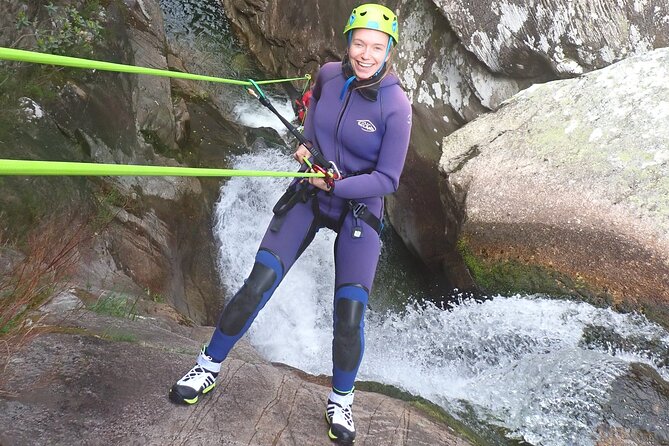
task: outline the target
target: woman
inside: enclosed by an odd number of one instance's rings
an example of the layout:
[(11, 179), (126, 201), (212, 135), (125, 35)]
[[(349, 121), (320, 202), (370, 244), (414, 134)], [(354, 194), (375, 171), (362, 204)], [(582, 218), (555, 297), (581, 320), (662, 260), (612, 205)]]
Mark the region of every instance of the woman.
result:
[[(332, 389), (327, 402), (326, 418), (330, 426), (328, 434), (331, 439), (350, 444), (356, 436), (351, 410), (354, 396), (354, 382), (364, 351), (364, 314), (376, 269), (381, 247), (379, 236), (383, 211), (383, 197), (397, 189), (408, 146), (411, 124), (411, 106), (396, 76), (390, 72), (388, 63), (398, 39), (397, 18), (391, 10), (378, 4), (364, 4), (353, 10), (344, 30), (349, 45), (343, 63), (325, 63), (317, 76), (305, 124), (305, 136), (323, 153), (314, 160), (330, 160), (339, 173), (332, 179), (315, 178), (294, 182), (275, 208), (275, 215), (260, 245), (251, 273), (243, 286), (224, 309), (210, 342), (201, 352), (194, 367), (171, 388), (169, 397), (174, 402), (192, 404), (213, 388), (222, 362), (236, 342), (244, 334), (295, 261), (309, 244), (318, 230), (324, 226), (337, 232), (335, 247), (334, 335), (332, 347), (333, 367)], [(293, 156), (301, 163), (312, 156), (308, 147), (300, 145)]]

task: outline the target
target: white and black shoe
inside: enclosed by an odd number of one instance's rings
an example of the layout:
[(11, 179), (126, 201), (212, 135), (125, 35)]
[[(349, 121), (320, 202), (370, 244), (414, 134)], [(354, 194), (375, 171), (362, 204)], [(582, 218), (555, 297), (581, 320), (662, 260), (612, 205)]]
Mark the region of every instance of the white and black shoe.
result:
[(213, 361), (211, 357), (206, 354), (204, 345), (197, 359), (197, 364), (172, 387), (169, 392), (169, 397), (171, 401), (179, 404), (194, 404), (198, 402), (199, 396), (207, 393), (215, 387), (215, 382), (221, 367), (221, 363)]
[(353, 391), (346, 395), (341, 395), (332, 391), (329, 395), (325, 414), (329, 427), (328, 435), (331, 440), (343, 445), (352, 445), (355, 440), (356, 434), (352, 414), (351, 407), (353, 403), (354, 395)]

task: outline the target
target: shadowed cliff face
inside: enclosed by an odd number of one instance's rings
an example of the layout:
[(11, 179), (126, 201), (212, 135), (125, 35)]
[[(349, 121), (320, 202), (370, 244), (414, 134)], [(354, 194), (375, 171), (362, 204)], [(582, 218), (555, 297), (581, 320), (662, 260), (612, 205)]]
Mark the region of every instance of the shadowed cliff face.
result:
[[(243, 144), (246, 138), (242, 129), (225, 118), (224, 107), (214, 99), (210, 100), (192, 83), (162, 78), (14, 63), (0, 64), (0, 136), (2, 157), (12, 158), (130, 164), (197, 165), (203, 160), (211, 167), (224, 167), (225, 149)], [(211, 232), (211, 211), (218, 189), (218, 181), (179, 178), (115, 177), (80, 178), (0, 177), (4, 194), (0, 198), (0, 219), (7, 238), (21, 238), (27, 230), (51, 214), (74, 213), (83, 220), (88, 220), (96, 236), (86, 245), (80, 246), (82, 260), (77, 275), (93, 294), (117, 285), (117, 292), (143, 290), (146, 294), (172, 303), (192, 319), (203, 322), (217, 315), (222, 293), (215, 268), (214, 244)], [(185, 69), (177, 57), (168, 54), (161, 12), (157, 0), (127, 3), (103, 2), (93, 7), (55, 2), (51, 13), (42, 2), (2, 2), (0, 45), (32, 50), (38, 49), (37, 35), (51, 37), (61, 52), (101, 60), (168, 70), (168, 55), (174, 68)], [(71, 48), (66, 45), (68, 34), (49, 13), (72, 26), (77, 14), (98, 24), (101, 30), (85, 55), (80, 43)], [(18, 27), (17, 20), (24, 20), (28, 23)]]

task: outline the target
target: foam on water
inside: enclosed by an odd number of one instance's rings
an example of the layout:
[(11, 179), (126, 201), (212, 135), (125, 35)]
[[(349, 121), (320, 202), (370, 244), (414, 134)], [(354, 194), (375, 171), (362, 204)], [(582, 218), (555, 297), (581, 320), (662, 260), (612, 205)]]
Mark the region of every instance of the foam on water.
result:
[[(456, 413), (464, 401), (474, 408), (479, 418), (506, 428), (515, 436), (537, 445), (594, 445), (595, 428), (603, 421), (601, 406), (607, 399), (611, 382), (626, 371), (631, 360), (654, 365), (666, 380), (669, 372), (652, 353), (630, 349), (614, 354), (606, 348), (588, 343), (583, 335), (589, 327), (601, 327), (625, 339), (644, 338), (669, 349), (669, 334), (640, 315), (624, 315), (582, 303), (532, 296), (497, 297), (482, 303), (465, 302), (448, 312), (429, 304), (408, 304), (404, 312), (372, 313), (367, 314), (365, 356), (358, 378), (391, 384), (424, 397)], [(327, 229), (321, 231), (281, 284), (248, 333), (251, 342), (267, 359), (288, 364), (314, 374), (329, 374), (331, 369), (332, 298), (334, 283), (333, 245), (335, 234)], [(223, 187), (216, 209), (217, 221), (215, 230), (220, 246), (219, 264), (223, 282), (232, 291), (239, 288), (250, 271), (256, 250), (271, 216), (271, 208), (291, 180), (262, 178), (233, 178)], [(264, 152), (237, 157), (233, 168), (296, 170), (297, 164), (286, 154), (269, 149)]]
[[(281, 135), (286, 135), (288, 131), (278, 118), (268, 109), (249, 100), (249, 101), (240, 103), (234, 107), (233, 111), (239, 123), (245, 126), (254, 128), (267, 127), (275, 129)], [(290, 101), (284, 98), (275, 98), (267, 95), (271, 103), (280, 114), (290, 120), (295, 115)]]
[[(325, 352), (322, 347), (329, 344), (332, 313), (332, 294), (334, 285), (332, 251), (335, 235), (332, 231), (324, 230), (319, 232), (310, 246), (287, 275), (273, 297), (258, 317), (249, 332), (250, 341), (266, 357), (295, 366), (314, 373), (326, 372), (321, 367), (329, 362), (329, 352)], [(231, 290), (237, 290), (250, 272), (258, 246), (272, 215), (272, 206), (290, 183), (290, 179), (256, 178), (240, 178), (231, 179), (224, 187), (216, 209), (217, 220), (214, 231), (220, 245), (219, 266), (224, 284)], [(264, 153), (240, 156), (234, 164), (234, 168), (249, 168), (286, 171), (297, 170), (298, 164), (287, 155), (275, 150), (268, 149)]]

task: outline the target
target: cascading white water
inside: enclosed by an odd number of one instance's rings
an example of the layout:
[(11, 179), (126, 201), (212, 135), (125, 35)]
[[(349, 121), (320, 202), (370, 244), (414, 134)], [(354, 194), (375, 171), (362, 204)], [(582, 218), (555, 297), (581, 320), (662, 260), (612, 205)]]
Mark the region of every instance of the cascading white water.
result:
[[(473, 407), (479, 420), (504, 427), (514, 436), (534, 444), (555, 446), (594, 445), (595, 430), (603, 418), (602, 405), (609, 395), (611, 382), (626, 371), (630, 362), (637, 361), (653, 365), (665, 379), (669, 379), (666, 363), (643, 347), (611, 351), (585, 341), (588, 327), (599, 327), (626, 340), (643, 339), (650, 345), (664, 346), (664, 352), (669, 351), (669, 334), (640, 316), (619, 314), (585, 304), (531, 296), (495, 297), (483, 303), (465, 302), (448, 312), (429, 304), (408, 304), (405, 310), (380, 314), (368, 311), (366, 321), (366, 352), (358, 378), (391, 384), (428, 399), (457, 415), (465, 404)], [(285, 363), (314, 374), (331, 373), (332, 298), (334, 282), (332, 253), (335, 234), (325, 229), (316, 238), (287, 276), (248, 333), (249, 340), (267, 359)], [(220, 246), (219, 266), (223, 281), (231, 292), (239, 288), (250, 271), (259, 242), (271, 216), (271, 207), (291, 180), (263, 178), (233, 178), (224, 185), (216, 208), (217, 222), (214, 230)], [(237, 78), (235, 59), (241, 51), (228, 35), (228, 25), (217, 1), (184, 1), (160, 0), (173, 45), (195, 49), (208, 57), (194, 58), (196, 71)], [(297, 167), (288, 154), (268, 149), (231, 160), (234, 168), (293, 170)], [(235, 106), (233, 112), (242, 124), (254, 127), (272, 127), (285, 134), (278, 120), (239, 91), (239, 100), (247, 102)], [(292, 113), (289, 102), (273, 98), (274, 103), (286, 117)], [(228, 97), (235, 91), (225, 87), (224, 94)]]
[[(286, 136), (288, 132), (284, 125), (280, 122), (272, 112), (266, 108), (262, 107), (258, 107), (257, 102), (251, 102), (250, 96), (248, 101), (239, 103), (233, 108), (233, 112), (240, 124), (249, 127), (257, 128), (264, 127), (273, 128), (281, 135)], [(267, 95), (269, 99), (281, 115), (286, 116), (292, 116), (294, 112), (291, 104), (289, 100), (280, 99)]]
[[(380, 314), (368, 311), (366, 321), (366, 350), (359, 378), (391, 384), (428, 399), (457, 415), (465, 403), (474, 408), (480, 420), (506, 428), (513, 436), (537, 445), (566, 446), (595, 444), (595, 429), (603, 419), (602, 404), (607, 398), (612, 381), (626, 371), (631, 361), (643, 362), (655, 367), (664, 379), (669, 379), (669, 371), (653, 353), (637, 349), (612, 352), (589, 344), (584, 340), (587, 327), (600, 327), (625, 339), (644, 339), (669, 351), (669, 334), (640, 316), (619, 314), (585, 304), (531, 296), (497, 297), (479, 304), (467, 301), (448, 312), (428, 304), (408, 304), (404, 311)], [(332, 252), (335, 234), (324, 229), (316, 238), (287, 276), (249, 331), (249, 340), (267, 359), (285, 363), (314, 374), (331, 373), (332, 298), (334, 285)], [(216, 208), (217, 222), (214, 230), (220, 246), (219, 265), (223, 282), (232, 292), (240, 287), (251, 269), (256, 250), (271, 215), (271, 207), (291, 180), (263, 178), (233, 178), (224, 185)], [(235, 78), (248, 70), (235, 63), (240, 50), (228, 32), (225, 18), (217, 1), (187, 1), (161, 0), (172, 45), (202, 52), (197, 71)], [(287, 153), (268, 149), (233, 159), (233, 168), (292, 170), (297, 167)], [(249, 101), (235, 106), (233, 112), (243, 125), (258, 127), (272, 127), (285, 134), (279, 121), (256, 103)], [(289, 102), (271, 99), (286, 117), (292, 113)], [(222, 94), (229, 98), (234, 90), (226, 88)], [(246, 95), (238, 90), (239, 101)]]
[[(358, 378), (391, 384), (430, 400), (456, 414), (465, 402), (475, 409), (478, 419), (507, 428), (511, 435), (537, 445), (595, 445), (596, 428), (603, 420), (602, 405), (608, 398), (611, 382), (626, 372), (631, 361), (645, 362), (657, 367), (661, 359), (642, 352), (613, 353), (584, 343), (584, 330), (591, 326), (603, 327), (625, 338), (642, 337), (669, 348), (669, 334), (641, 316), (620, 314), (581, 303), (531, 296), (497, 297), (482, 303), (464, 302), (448, 312), (429, 304), (409, 303), (404, 311), (380, 314), (369, 311), (367, 315), (365, 356)], [(321, 231), (289, 273), (249, 331), (249, 340), (267, 359), (288, 364), (314, 374), (330, 374), (331, 368), (332, 298), (334, 285), (332, 252), (335, 234), (326, 229)], [(258, 245), (272, 214), (270, 209), (291, 180), (287, 179), (233, 178), (224, 185), (216, 210), (217, 222), (214, 230), (220, 245), (220, 269), (224, 283), (232, 291), (239, 288), (250, 271)], [(290, 156), (275, 149), (263, 149), (259, 152), (237, 157), (232, 164), (236, 168), (295, 170), (297, 165)], [(659, 367), (658, 371), (669, 380), (669, 370)]]

